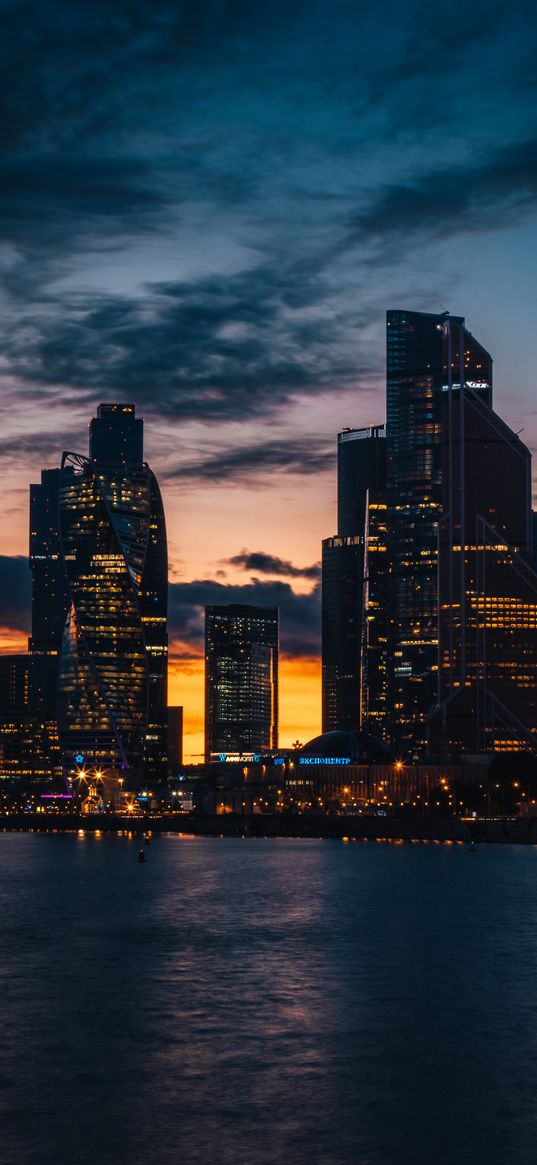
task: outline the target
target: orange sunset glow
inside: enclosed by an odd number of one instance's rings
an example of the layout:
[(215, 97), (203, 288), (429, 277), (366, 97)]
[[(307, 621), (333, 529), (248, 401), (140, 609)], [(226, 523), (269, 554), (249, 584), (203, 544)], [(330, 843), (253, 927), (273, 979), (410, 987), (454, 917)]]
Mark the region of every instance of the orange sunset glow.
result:
[[(291, 746), (297, 739), (304, 743), (321, 731), (321, 668), (319, 659), (290, 659), (283, 657), (279, 663), (280, 701), (279, 743), (282, 748)], [(204, 745), (204, 661), (201, 657), (194, 660), (169, 664), (169, 704), (179, 704), (184, 706), (184, 763), (197, 763), (203, 759)]]

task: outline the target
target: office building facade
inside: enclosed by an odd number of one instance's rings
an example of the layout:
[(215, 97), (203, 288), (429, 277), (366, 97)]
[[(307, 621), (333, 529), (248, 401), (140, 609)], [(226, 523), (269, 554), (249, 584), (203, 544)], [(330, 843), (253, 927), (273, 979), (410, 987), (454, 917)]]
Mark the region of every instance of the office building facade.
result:
[(217, 754), (248, 752), (278, 747), (278, 673), (279, 651), (279, 609), (238, 604), (207, 607), (205, 613), (205, 754), (208, 762)]
[(415, 761), (424, 755), (427, 745), (426, 719), (437, 698), (438, 674), (438, 524), (443, 513), (442, 458), (443, 395), (447, 383), (469, 382), (485, 404), (490, 403), (492, 390), (492, 362), (490, 356), (466, 329), (463, 317), (397, 310), (387, 312), (387, 468), (388, 544), (393, 612), (391, 653), (392, 663), (392, 744), (399, 756)]
[(29, 702), (29, 655), (21, 654), (0, 656), (0, 778), (27, 776), (30, 772), (32, 747)]
[(322, 543), (322, 716), (323, 732), (338, 730), (356, 731), (362, 723), (362, 675), (364, 628), (364, 585), (366, 533), (369, 523), (369, 507), (383, 501), (386, 469), (386, 443), (384, 426), (377, 426), (365, 429), (347, 429), (338, 434), (338, 492), (337, 501), (338, 533)]
[(20, 654), (0, 656), (0, 779), (12, 778), (18, 781), (46, 782), (60, 774), (60, 761), (58, 735), (55, 718), (44, 715), (42, 707), (36, 710), (31, 705), (31, 675), (32, 659), (30, 654)]
[(24, 743), (21, 747), (20, 771), (47, 777), (57, 777), (61, 772), (57, 714), (58, 669), (63, 632), (69, 607), (68, 587), (61, 552), (59, 529), (59, 499), (60, 469), (42, 469), (40, 482), (30, 486), (29, 511), (29, 564), (32, 576), (31, 633), (28, 646), (28, 704), (23, 727)]
[(45, 720), (55, 723), (57, 715), (57, 695), (58, 665), (63, 632), (69, 607), (68, 589), (61, 552), (58, 517), (60, 469), (46, 469), (41, 472), (41, 483), (30, 485), (29, 516), (30, 520), (29, 561), (32, 579), (31, 632), (29, 643), (29, 702), (33, 710)]
[(531, 454), (525, 445), (493, 411), (490, 398), (463, 380), (462, 374), (449, 377), (443, 404), (443, 514), (439, 527), (439, 660), (438, 704), (429, 718), (429, 753), (445, 758), (498, 751), (527, 750), (537, 752), (537, 577), (533, 554), (533, 517), (531, 509)]
[(392, 744), (393, 661), (391, 654), (393, 635), (393, 611), (392, 578), (388, 548), (388, 514), (385, 493), (370, 495), (368, 491), (364, 540), (364, 565), (361, 661), (361, 725), (362, 729), (388, 746)]
[(63, 454), (59, 487), (59, 537), (69, 596), (69, 607), (61, 644), (58, 681), (58, 717), (64, 772), (75, 775), (81, 765), (126, 780), (165, 778), (167, 767), (167, 552), (164, 513), (158, 484), (148, 465), (143, 462), (142, 421), (136, 418), (134, 405), (101, 405), (90, 427), (90, 458), (73, 453)]

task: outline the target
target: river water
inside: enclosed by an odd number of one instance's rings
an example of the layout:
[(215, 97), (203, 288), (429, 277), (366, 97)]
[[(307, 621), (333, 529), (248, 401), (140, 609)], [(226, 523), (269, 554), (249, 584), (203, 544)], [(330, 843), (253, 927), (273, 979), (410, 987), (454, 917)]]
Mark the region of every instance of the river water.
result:
[(165, 836), (152, 840), (145, 865), (137, 862), (140, 839), (117, 836), (0, 834), (0, 1157), (4, 1165), (350, 1165), (516, 1165), (535, 1162), (537, 1152), (537, 848), (483, 845), (474, 853), (458, 845), (397, 845), (306, 840), (228, 840)]

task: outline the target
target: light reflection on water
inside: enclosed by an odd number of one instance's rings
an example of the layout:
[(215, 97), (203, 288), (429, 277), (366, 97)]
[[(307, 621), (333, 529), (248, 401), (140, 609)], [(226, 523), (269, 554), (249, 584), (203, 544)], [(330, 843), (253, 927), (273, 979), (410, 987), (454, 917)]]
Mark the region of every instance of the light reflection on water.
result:
[(532, 848), (482, 847), (473, 855), (465, 847), (344, 844), (328, 841), (153, 838), (144, 865), (138, 865), (139, 837), (2, 834), (0, 1001), (2, 1047), (0, 1081), (2, 1160), (6, 1165), (113, 1165), (288, 1165), (447, 1165), (470, 1162), (534, 1164), (537, 1121), (534, 1102), (537, 1046), (537, 851)]

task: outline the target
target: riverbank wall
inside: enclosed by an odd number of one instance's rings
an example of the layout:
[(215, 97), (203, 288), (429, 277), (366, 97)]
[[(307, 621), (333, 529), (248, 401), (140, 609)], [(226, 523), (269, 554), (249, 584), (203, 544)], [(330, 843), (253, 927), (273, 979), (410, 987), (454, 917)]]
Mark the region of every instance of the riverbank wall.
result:
[(215, 837), (289, 837), (366, 840), (440, 841), (465, 842), (472, 840), (483, 842), (513, 842), (535, 844), (537, 840), (537, 823), (525, 821), (461, 821), (455, 818), (409, 818), (366, 816), (332, 816), (261, 815), (257, 816), (173, 814), (161, 816), (148, 815), (133, 817), (115, 814), (82, 815), (74, 814), (55, 815), (19, 812), (0, 815), (0, 829), (11, 831), (46, 831), (127, 832), (137, 834), (170, 832)]
[(168, 832), (212, 837), (293, 838), (313, 838), (392, 841), (420, 841), (537, 844), (537, 819), (491, 819), (464, 821), (454, 818), (352, 816), (242, 815), (214, 815), (180, 814), (132, 816), (113, 814), (82, 815), (78, 814), (42, 814), (22, 812), (0, 815), (0, 829), (6, 831), (70, 832), (81, 830), (88, 832), (126, 832), (138, 835)]

